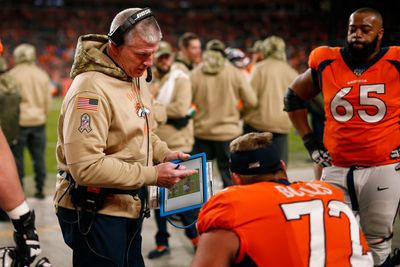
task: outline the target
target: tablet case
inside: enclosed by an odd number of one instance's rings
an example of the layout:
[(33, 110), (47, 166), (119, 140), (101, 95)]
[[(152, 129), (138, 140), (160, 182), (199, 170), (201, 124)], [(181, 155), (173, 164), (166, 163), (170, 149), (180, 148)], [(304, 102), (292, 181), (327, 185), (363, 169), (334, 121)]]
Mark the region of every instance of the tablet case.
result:
[[(183, 212), (191, 210), (200, 208), (208, 199), (208, 181), (207, 177), (206, 158), (206, 153), (200, 153), (191, 156), (188, 160), (184, 161), (178, 160), (171, 162), (176, 163), (183, 164), (192, 160), (200, 158), (201, 160), (200, 168), (199, 173), (202, 176), (199, 178), (201, 194), (201, 202), (194, 204), (183, 205), (183, 207), (173, 209), (166, 211), (166, 205), (167, 205), (166, 201), (168, 201), (167, 196), (173, 192), (173, 188), (169, 189), (161, 187), (160, 190), (160, 216), (163, 217)], [(177, 197), (182, 197), (185, 195), (189, 195), (190, 193), (182, 195)], [(178, 185), (180, 182), (174, 186), (183, 186), (182, 184)]]

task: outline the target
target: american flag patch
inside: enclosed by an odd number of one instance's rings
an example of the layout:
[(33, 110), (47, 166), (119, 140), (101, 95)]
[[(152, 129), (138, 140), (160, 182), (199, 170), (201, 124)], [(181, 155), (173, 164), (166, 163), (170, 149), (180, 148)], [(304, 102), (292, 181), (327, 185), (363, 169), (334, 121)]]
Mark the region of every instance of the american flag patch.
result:
[(98, 110), (98, 99), (96, 99), (85, 97), (78, 97), (77, 104), (77, 109), (89, 110), (96, 111)]

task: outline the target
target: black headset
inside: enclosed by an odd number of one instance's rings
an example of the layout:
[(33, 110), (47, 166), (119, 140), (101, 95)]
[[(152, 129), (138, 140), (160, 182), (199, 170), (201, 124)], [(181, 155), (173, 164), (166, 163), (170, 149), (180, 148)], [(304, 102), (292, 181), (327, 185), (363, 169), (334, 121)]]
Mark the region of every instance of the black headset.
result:
[(154, 16), (150, 8), (144, 8), (133, 14), (129, 17), (128, 17), (126, 21), (113, 31), (107, 34), (112, 43), (117, 46), (121, 46), (124, 42), (124, 34), (131, 28), (139, 22), (149, 17)]

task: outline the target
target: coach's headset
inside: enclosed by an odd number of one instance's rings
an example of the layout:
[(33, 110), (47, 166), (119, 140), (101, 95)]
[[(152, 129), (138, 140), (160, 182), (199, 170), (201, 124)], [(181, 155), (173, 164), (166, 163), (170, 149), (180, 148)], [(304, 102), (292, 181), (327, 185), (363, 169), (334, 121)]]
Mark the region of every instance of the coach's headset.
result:
[[(126, 21), (117, 28), (108, 34), (108, 37), (111, 42), (118, 47), (122, 45), (124, 42), (124, 34), (135, 25), (141, 21), (149, 17), (154, 16), (150, 8), (143, 8), (130, 16)], [(146, 82), (150, 82), (152, 79), (152, 74), (151, 67), (147, 67), (147, 73)]]

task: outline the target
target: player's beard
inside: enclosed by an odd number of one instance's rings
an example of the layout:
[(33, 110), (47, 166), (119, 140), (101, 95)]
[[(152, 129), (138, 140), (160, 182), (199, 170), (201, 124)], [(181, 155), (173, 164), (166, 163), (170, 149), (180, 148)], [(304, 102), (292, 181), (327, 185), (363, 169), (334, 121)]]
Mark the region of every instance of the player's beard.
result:
[(364, 44), (362, 48), (356, 48), (354, 47), (354, 43), (351, 43), (347, 42), (347, 47), (350, 54), (353, 58), (359, 61), (361, 61), (365, 60), (371, 55), (374, 53), (378, 43), (378, 34), (375, 39), (370, 43), (368, 44)]

